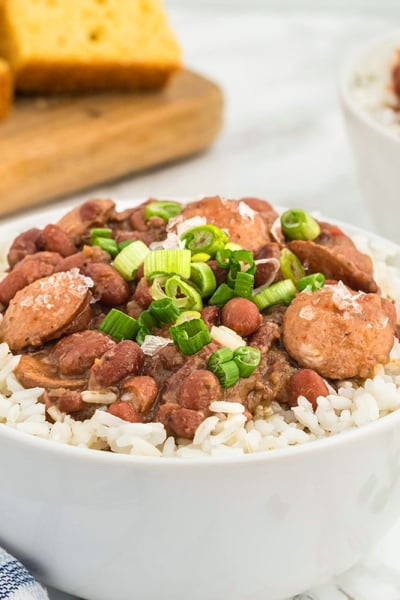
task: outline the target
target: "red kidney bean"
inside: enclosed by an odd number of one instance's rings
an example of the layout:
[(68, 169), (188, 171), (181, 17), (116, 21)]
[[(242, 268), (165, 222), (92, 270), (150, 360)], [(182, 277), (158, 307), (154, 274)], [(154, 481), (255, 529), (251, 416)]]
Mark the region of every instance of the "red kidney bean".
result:
[(223, 306), (221, 313), (221, 318), (223, 325), (229, 327), (242, 336), (247, 336), (255, 332), (262, 322), (262, 317), (256, 305), (250, 300), (243, 298), (232, 298)]

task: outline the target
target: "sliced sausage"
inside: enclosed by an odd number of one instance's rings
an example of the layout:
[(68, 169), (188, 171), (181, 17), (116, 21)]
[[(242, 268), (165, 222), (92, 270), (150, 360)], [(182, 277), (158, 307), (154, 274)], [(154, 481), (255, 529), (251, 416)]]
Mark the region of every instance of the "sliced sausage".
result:
[(144, 354), (140, 347), (136, 342), (129, 340), (124, 340), (108, 351), (92, 366), (89, 378), (89, 389), (92, 390), (109, 388), (118, 384), (131, 375), (139, 374), (143, 366), (144, 358)]
[(267, 227), (263, 218), (259, 213), (254, 211), (246, 203), (235, 200), (230, 200), (217, 197), (206, 197), (201, 200), (193, 202), (187, 205), (176, 219), (176, 223), (183, 221), (196, 216), (206, 217), (207, 223), (213, 224), (227, 231), (230, 241), (238, 244), (244, 248), (255, 252), (270, 240)]
[(99, 301), (103, 304), (110, 307), (119, 306), (127, 302), (130, 295), (130, 287), (126, 281), (111, 265), (104, 263), (90, 262), (84, 269), (85, 274), (89, 276), (93, 280), (94, 284), (92, 292), (95, 299)]
[(22, 289), (29, 284), (38, 279), (52, 274), (62, 259), (58, 253), (41, 251), (34, 254), (30, 254), (26, 256), (16, 264), (12, 271), (7, 274), (5, 278), (0, 281), (0, 301), (4, 306), (8, 305), (11, 299), (15, 296), (16, 292)]
[(311, 369), (300, 369), (291, 376), (288, 381), (288, 404), (291, 406), (298, 406), (298, 396), (304, 396), (312, 405), (315, 411), (317, 407), (317, 398), (320, 396), (327, 396), (329, 392), (327, 385), (320, 375), (315, 371)]
[[(74, 271), (56, 273), (35, 281), (16, 293), (5, 312), (0, 332), (2, 337), (9, 345), (12, 351), (19, 351), (30, 346), (37, 347), (50, 340), (58, 338), (65, 331), (82, 326), (86, 326), (90, 316), (89, 304), (91, 296), (89, 289), (91, 283), (89, 279)], [(81, 314), (85, 314), (85, 319), (80, 319)]]
[(221, 395), (221, 387), (218, 379), (211, 371), (204, 369), (199, 369), (191, 373), (184, 379), (179, 388), (176, 395), (176, 401), (182, 407), (194, 410), (203, 410), (207, 409), (210, 403), (218, 399)]
[(115, 347), (116, 343), (111, 337), (99, 331), (93, 330), (87, 330), (75, 333), (63, 338), (57, 342), (52, 351), (51, 356), (58, 365), (61, 374), (67, 376), (83, 374), (91, 368), (95, 361), (108, 351)]
[(56, 367), (43, 360), (39, 357), (29, 354), (22, 354), (15, 370), (15, 375), (19, 381), (25, 388), (36, 387), (42, 387), (48, 389), (52, 389), (65, 388), (71, 390), (78, 390), (87, 387), (87, 379), (82, 377), (78, 378), (66, 378), (60, 377)]
[(69, 256), (77, 252), (77, 249), (70, 235), (69, 235), (62, 229), (58, 226), (53, 224), (48, 224), (43, 230), (41, 234), (41, 244), (45, 250), (58, 253), (63, 257)]
[(232, 329), (241, 336), (245, 337), (255, 332), (262, 322), (262, 317), (256, 305), (250, 300), (238, 297), (229, 300), (223, 307), (221, 313), (221, 320), (223, 325)]
[(278, 212), (274, 209), (270, 203), (266, 200), (254, 197), (244, 197), (239, 200), (245, 203), (253, 210), (257, 212), (261, 215), (265, 222), (268, 230), (270, 230), (276, 220), (279, 216)]
[(320, 223), (321, 229), (321, 235), (313, 241), (294, 240), (288, 243), (288, 247), (301, 261), (307, 268), (308, 273), (322, 272), (327, 279), (340, 280), (353, 289), (368, 292), (376, 292), (378, 288), (373, 276), (373, 266), (371, 258), (358, 250), (351, 239), (338, 228), (326, 223)]
[(65, 232), (69, 235), (74, 237), (78, 237), (88, 232), (91, 227), (104, 226), (113, 213), (116, 204), (111, 200), (107, 199), (92, 199), (74, 208), (67, 213), (58, 221), (57, 225)]
[(41, 249), (40, 245), (41, 239), (41, 230), (37, 228), (31, 228), (24, 232), (23, 232), (16, 237), (11, 245), (7, 255), (8, 265), (13, 268), (21, 259), (30, 254), (33, 254)]
[(357, 293), (340, 283), (336, 285), (329, 285), (315, 292), (304, 292), (297, 295), (285, 312), (283, 323), (283, 342), (288, 353), (302, 367), (313, 369), (323, 377), (338, 379), (357, 377), (368, 377), (377, 363), (387, 363), (394, 340), (394, 328), (385, 305), (377, 294)]

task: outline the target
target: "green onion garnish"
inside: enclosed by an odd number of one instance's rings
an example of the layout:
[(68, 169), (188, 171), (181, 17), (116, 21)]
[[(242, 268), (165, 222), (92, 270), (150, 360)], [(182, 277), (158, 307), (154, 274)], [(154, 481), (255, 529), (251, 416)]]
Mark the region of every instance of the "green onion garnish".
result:
[(185, 232), (181, 235), (180, 239), (185, 241), (185, 245), (193, 254), (200, 253), (206, 253), (213, 257), (218, 250), (222, 250), (225, 244), (228, 240), (227, 234), (218, 227), (210, 224), (207, 224), (194, 227)]
[(207, 262), (209, 261), (211, 257), (209, 254), (202, 252), (192, 255), (191, 259), (192, 263), (195, 262)]
[(222, 387), (226, 388), (235, 385), (239, 379), (239, 368), (234, 360), (230, 360), (230, 361), (219, 363), (212, 371), (218, 378)]
[(123, 250), (125, 247), (133, 243), (134, 240), (124, 240), (118, 244), (118, 247), (119, 251)]
[(229, 300), (234, 297), (234, 291), (225, 283), (221, 283), (217, 288), (214, 293), (208, 301), (208, 305), (215, 305), (221, 307)]
[(252, 299), (260, 311), (270, 306), (278, 304), (289, 304), (296, 294), (297, 290), (295, 285), (290, 278), (272, 284), (255, 294)]
[(171, 327), (169, 331), (172, 338), (184, 355), (191, 355), (195, 353), (211, 341), (210, 333), (206, 325), (202, 319), (193, 319)]
[(221, 250), (218, 250), (215, 255), (215, 259), (217, 263), (218, 266), (222, 268), (229, 268), (230, 264), (231, 254), (232, 256), (232, 250), (225, 247)]
[(297, 287), (299, 291), (315, 291), (322, 288), (325, 282), (325, 276), (321, 273), (316, 273), (303, 277), (297, 281)]
[(90, 234), (92, 242), (93, 242), (93, 240), (100, 237), (101, 238), (111, 238), (112, 233), (112, 229), (110, 228), (91, 228), (90, 230)]
[(99, 246), (103, 250), (109, 253), (112, 258), (116, 257), (119, 251), (117, 243), (114, 239), (103, 237), (96, 237), (92, 239), (92, 246)]
[(211, 354), (207, 362), (207, 368), (212, 371), (216, 368), (218, 364), (229, 361), (233, 359), (233, 351), (228, 348), (224, 347), (216, 350)]
[(217, 286), (216, 280), (214, 272), (209, 265), (204, 262), (192, 262), (191, 269), (190, 279), (196, 286), (202, 298), (207, 297), (211, 295), (215, 290)]
[(320, 233), (320, 227), (316, 220), (308, 213), (301, 209), (290, 209), (283, 213), (280, 220), (282, 230), (285, 236), (291, 239), (304, 240), (314, 240)]
[(286, 279), (290, 279), (294, 282), (305, 276), (305, 272), (304, 267), (297, 256), (287, 248), (283, 248), (280, 253), (279, 261), (280, 263), (280, 269), (282, 276)]
[(149, 333), (154, 328), (160, 326), (160, 323), (154, 314), (148, 309), (142, 311), (139, 315), (137, 320), (138, 322), (139, 328), (143, 328), (147, 329)]
[(134, 279), (138, 268), (144, 261), (146, 256), (152, 253), (146, 245), (141, 240), (136, 240), (123, 248), (115, 258), (113, 265), (116, 270), (123, 276), (125, 280), (130, 281)]
[(161, 323), (170, 323), (176, 320), (180, 313), (179, 309), (173, 302), (171, 298), (165, 298), (157, 300), (153, 300), (150, 305), (148, 310), (152, 316)]
[(173, 275), (166, 280), (165, 285), (165, 292), (167, 296), (173, 300), (175, 305), (181, 309), (185, 310), (186, 309), (201, 311), (203, 307), (203, 302), (200, 294), (194, 287), (177, 275)]
[(171, 273), (175, 273), (187, 279), (190, 277), (191, 261), (191, 252), (186, 249), (168, 249), (164, 250), (155, 250), (148, 253), (144, 260), (144, 275), (147, 277), (156, 272)]
[(201, 314), (199, 311), (191, 310), (186, 310), (182, 312), (181, 312), (177, 319), (176, 320), (176, 325), (180, 324), (189, 320), (196, 319), (201, 319)]
[(119, 341), (127, 339), (134, 339), (139, 327), (138, 321), (118, 309), (112, 308), (103, 320), (98, 327), (99, 330), (109, 335)]
[(237, 364), (239, 371), (240, 377), (246, 378), (250, 376), (260, 363), (261, 357), (261, 353), (259, 349), (254, 347), (248, 346), (242, 346), (233, 351), (233, 361)]
[(160, 217), (166, 221), (176, 216), (182, 211), (183, 207), (179, 204), (175, 202), (169, 201), (160, 201), (156, 200), (149, 203), (145, 206), (145, 215), (146, 221), (153, 217)]
[(246, 250), (238, 250), (232, 251), (230, 261), (232, 270), (232, 266), (238, 271), (246, 272), (251, 274), (255, 274), (256, 267), (253, 254), (251, 251)]
[(234, 281), (234, 295), (245, 298), (251, 298), (254, 284), (254, 275), (246, 272), (238, 272)]
[(136, 335), (135, 341), (141, 346), (144, 342), (145, 338), (147, 335), (151, 335), (151, 330), (145, 327), (139, 327), (139, 329)]

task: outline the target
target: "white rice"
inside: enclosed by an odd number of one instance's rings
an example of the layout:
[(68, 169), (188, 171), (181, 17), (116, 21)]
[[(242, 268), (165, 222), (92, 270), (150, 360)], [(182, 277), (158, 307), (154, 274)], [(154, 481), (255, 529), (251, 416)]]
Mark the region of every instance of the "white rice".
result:
[(350, 81), (350, 94), (356, 106), (385, 130), (396, 138), (400, 138), (400, 112), (396, 112), (393, 107), (399, 104), (399, 100), (394, 93), (392, 86), (391, 75), (392, 68), (396, 61), (400, 47), (400, 36), (398, 42), (389, 42), (382, 46), (374, 48), (365, 59), (361, 61)]
[[(59, 443), (82, 447), (134, 455), (188, 459), (195, 457), (234, 456), (267, 451), (310, 442), (316, 439), (329, 437), (374, 421), (400, 408), (400, 344), (396, 339), (388, 365), (377, 367), (373, 378), (367, 379), (360, 388), (350, 381), (342, 381), (337, 392), (330, 386), (330, 395), (318, 399), (315, 413), (308, 399), (300, 396), (297, 407), (286, 409), (274, 402), (270, 407), (258, 407), (253, 420), (247, 422), (242, 404), (223, 401), (213, 402), (210, 406), (211, 415), (201, 423), (192, 441), (168, 437), (164, 427), (161, 423), (129, 423), (107, 412), (107, 405), (115, 399), (112, 393), (96, 393), (92, 399), (99, 405), (92, 418), (82, 422), (76, 421), (53, 406), (49, 411), (54, 423), (46, 421), (45, 405), (40, 401), (43, 392), (41, 388), (24, 389), (13, 374), (20, 357), (12, 355), (5, 343), (0, 343), (0, 423), (26, 433)], [(374, 256), (375, 279), (387, 296), (396, 300), (400, 313), (400, 255), (395, 248), (361, 235), (352, 236), (359, 249)]]

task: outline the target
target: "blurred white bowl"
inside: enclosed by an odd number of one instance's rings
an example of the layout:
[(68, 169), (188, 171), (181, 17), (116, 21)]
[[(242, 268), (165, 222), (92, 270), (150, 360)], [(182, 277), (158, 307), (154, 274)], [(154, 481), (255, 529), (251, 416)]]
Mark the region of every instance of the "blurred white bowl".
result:
[(340, 97), (348, 132), (356, 163), (361, 190), (366, 201), (366, 205), (376, 224), (376, 231), (396, 241), (400, 240), (400, 231), (397, 217), (400, 193), (400, 113), (395, 113), (388, 105), (396, 101), (395, 97), (389, 86), (391, 70), (396, 52), (400, 47), (400, 31), (396, 31), (373, 41), (357, 51), (348, 61), (343, 70), (340, 81)]

